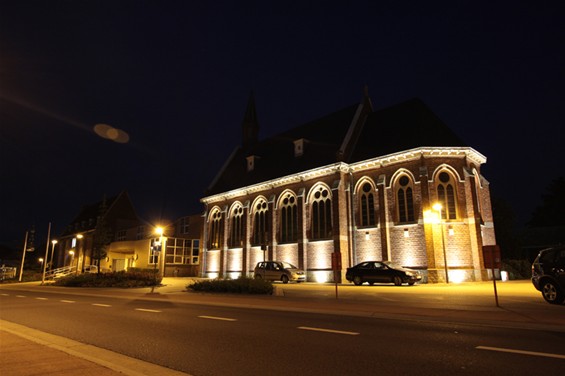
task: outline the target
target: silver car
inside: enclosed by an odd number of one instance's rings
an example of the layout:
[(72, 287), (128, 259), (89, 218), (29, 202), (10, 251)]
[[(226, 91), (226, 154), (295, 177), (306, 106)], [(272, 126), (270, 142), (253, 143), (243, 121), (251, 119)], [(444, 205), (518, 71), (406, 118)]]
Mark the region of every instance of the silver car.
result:
[(259, 278), (271, 281), (280, 281), (286, 284), (290, 281), (293, 281), (298, 283), (307, 280), (304, 271), (289, 263), (281, 261), (263, 261), (256, 264), (254, 271), (254, 278), (258, 279)]

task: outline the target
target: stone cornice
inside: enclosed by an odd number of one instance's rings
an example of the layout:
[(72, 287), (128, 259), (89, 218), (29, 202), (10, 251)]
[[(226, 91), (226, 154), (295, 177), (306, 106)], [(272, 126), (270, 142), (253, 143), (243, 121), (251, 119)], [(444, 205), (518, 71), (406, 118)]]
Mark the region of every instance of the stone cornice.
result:
[(287, 185), (320, 178), (337, 173), (344, 173), (361, 171), (366, 169), (377, 168), (418, 159), (422, 157), (427, 158), (442, 157), (463, 158), (465, 157), (474, 163), (480, 165), (486, 162), (486, 157), (469, 147), (421, 147), (405, 151), (391, 154), (385, 156), (348, 164), (341, 162), (274, 179), (245, 187), (202, 198), (200, 201), (206, 204), (211, 204), (228, 200), (238, 197), (244, 196)]

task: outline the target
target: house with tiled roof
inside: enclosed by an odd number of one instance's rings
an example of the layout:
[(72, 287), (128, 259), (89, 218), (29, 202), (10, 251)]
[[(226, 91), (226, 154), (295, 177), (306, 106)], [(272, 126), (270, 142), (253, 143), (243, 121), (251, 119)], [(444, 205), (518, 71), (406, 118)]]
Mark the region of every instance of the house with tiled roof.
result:
[(366, 260), (385, 260), (419, 270), (428, 282), (461, 281), (478, 281), (489, 277), (483, 261), (483, 246), (496, 245), (488, 181), (480, 173), (486, 157), (465, 143), (418, 98), (375, 111), (366, 88), (361, 101), (267, 139), (258, 140), (259, 126), (253, 95), (249, 100), (242, 125), (242, 139), (213, 181), (201, 201), (205, 206), (204, 243), (201, 266), (204, 277), (225, 277), (252, 276), (256, 262), (272, 259), (289, 262), (305, 270), (309, 281), (343, 281), (346, 268)]
[(117, 195), (109, 198), (104, 197), (101, 201), (83, 206), (76, 217), (68, 225), (59, 237), (57, 246), (58, 254), (56, 266), (75, 266), (80, 273), (86, 265), (99, 265), (96, 249), (99, 244), (107, 245), (114, 241), (125, 238), (128, 229), (143, 227), (143, 223), (138, 217), (129, 196), (125, 190)]

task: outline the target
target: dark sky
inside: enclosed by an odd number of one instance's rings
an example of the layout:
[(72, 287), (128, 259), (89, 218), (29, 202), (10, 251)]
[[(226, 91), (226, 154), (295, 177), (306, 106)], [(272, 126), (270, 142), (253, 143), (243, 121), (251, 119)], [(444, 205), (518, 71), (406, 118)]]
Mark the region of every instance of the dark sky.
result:
[[(528, 220), (550, 181), (565, 174), (563, 128), (565, 124), (565, 13), (560, 1), (322, 1), (240, 1), (0, 0), (0, 243), (21, 246), (26, 229), (33, 224), (42, 238), (51, 220), (55, 237), (78, 213), (81, 206), (127, 190), (141, 218), (153, 223), (202, 211), (199, 198), (241, 138), (241, 123), (250, 91), (255, 94), (261, 139), (360, 101), (366, 84), (376, 110), (418, 96), (471, 147), (488, 157), (482, 172), (491, 184), (492, 195), (503, 197), (514, 208), (520, 224)], [(118, 143), (97, 136), (92, 127), (101, 122), (128, 132), (129, 143)]]

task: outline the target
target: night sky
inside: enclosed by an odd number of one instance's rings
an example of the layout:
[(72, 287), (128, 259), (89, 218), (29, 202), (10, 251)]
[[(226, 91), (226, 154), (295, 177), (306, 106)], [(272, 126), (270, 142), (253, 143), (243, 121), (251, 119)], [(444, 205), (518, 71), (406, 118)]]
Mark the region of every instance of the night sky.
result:
[[(254, 91), (262, 139), (360, 101), (366, 84), (375, 110), (418, 96), (468, 144), (488, 158), (481, 172), (491, 184), (491, 193), (506, 200), (515, 212), (519, 226), (527, 221), (550, 182), (565, 173), (564, 141), (565, 109), (565, 13), (560, 1), (310, 1), (240, 1), (0, 0), (0, 243), (20, 248), (26, 231), (33, 223), (43, 240), (50, 221), (55, 238), (78, 213), (82, 205), (93, 203), (127, 190), (140, 217), (153, 223), (203, 211), (198, 199), (241, 139), (241, 124), (250, 92)], [(129, 142), (116, 142), (98, 136), (93, 127), (104, 123), (127, 133)]]

